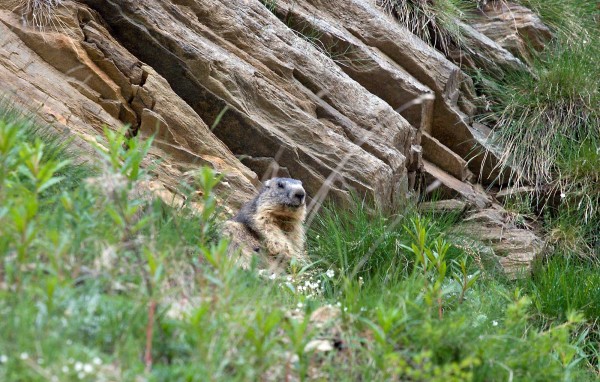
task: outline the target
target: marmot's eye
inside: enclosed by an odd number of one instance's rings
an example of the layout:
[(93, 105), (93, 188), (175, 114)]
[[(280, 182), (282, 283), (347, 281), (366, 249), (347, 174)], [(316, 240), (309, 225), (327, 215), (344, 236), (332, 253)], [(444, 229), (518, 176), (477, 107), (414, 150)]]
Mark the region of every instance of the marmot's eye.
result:
[(284, 186), (283, 182), (279, 182), (278, 181), (277, 186), (282, 189), (284, 188)]

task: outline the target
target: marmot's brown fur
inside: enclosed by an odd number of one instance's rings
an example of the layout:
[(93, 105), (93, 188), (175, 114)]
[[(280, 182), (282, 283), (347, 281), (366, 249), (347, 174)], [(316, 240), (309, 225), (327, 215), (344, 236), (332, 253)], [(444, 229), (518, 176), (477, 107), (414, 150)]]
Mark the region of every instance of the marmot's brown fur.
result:
[(272, 178), (266, 182), (256, 197), (244, 205), (240, 211), (230, 220), (226, 222), (225, 233), (232, 239), (232, 250), (240, 249), (240, 256), (237, 261), (242, 267), (249, 268), (253, 256), (257, 254), (260, 268), (265, 267), (274, 271), (282, 271), (294, 258), (302, 264), (308, 262), (304, 249), (305, 243), (305, 235), (303, 223), (306, 215), (306, 194), (299, 180), (287, 178)]

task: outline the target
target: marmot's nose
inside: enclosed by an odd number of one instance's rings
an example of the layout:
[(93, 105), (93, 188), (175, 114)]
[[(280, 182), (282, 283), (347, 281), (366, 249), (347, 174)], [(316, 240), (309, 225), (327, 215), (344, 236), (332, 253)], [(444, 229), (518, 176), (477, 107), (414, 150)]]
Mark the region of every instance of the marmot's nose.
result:
[(294, 198), (301, 202), (304, 200), (305, 195), (305, 191), (303, 190), (295, 190), (293, 194), (293, 198)]

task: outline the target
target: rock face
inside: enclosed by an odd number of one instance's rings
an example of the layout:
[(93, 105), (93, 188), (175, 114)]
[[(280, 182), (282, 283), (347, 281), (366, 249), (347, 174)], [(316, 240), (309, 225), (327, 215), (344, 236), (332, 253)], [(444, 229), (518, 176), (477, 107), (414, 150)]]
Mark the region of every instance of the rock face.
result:
[(342, 199), (348, 186), (372, 195), (381, 205), (388, 206), (406, 193), (407, 154), (416, 137), (416, 130), (387, 104), (353, 81), (325, 56), (283, 24), (259, 2), (233, 1), (209, 1), (173, 2), (156, 0), (112, 2), (85, 1), (100, 13), (126, 48), (151, 65), (170, 81), (174, 89), (204, 120), (212, 124), (220, 112), (227, 109), (213, 131), (235, 154), (260, 158), (272, 158), (279, 166), (287, 168), (291, 177), (302, 179), (309, 195), (315, 195), (332, 173), (338, 181), (332, 184), (331, 193)]
[[(17, 0), (0, 2), (0, 82), (4, 85), (0, 91), (18, 103), (26, 105), (60, 133), (75, 137), (75, 142), (86, 151), (105, 126), (115, 129), (127, 123), (130, 135), (157, 135), (147, 163), (160, 158), (152, 173), (151, 186), (162, 194), (175, 195), (180, 181), (190, 182), (198, 166), (209, 165), (226, 176), (217, 191), (224, 204), (234, 209), (253, 196), (261, 179), (277, 175), (301, 179), (314, 207), (327, 196), (339, 201), (349, 200), (350, 189), (369, 196), (384, 208), (396, 205), (411, 189), (432, 190), (438, 188), (445, 197), (459, 197), (471, 207), (488, 208), (492, 202), (477, 184), (506, 184), (506, 177), (496, 169), (496, 153), (487, 143), (490, 130), (472, 122), (477, 102), (472, 81), (458, 66), (401, 26), (374, 1), (348, 0), (342, 4), (327, 0), (280, 0), (273, 2), (254, 0), (102, 0), (62, 1), (52, 9), (47, 25), (31, 26), (32, 15), (23, 14)], [(482, 22), (463, 26), (476, 45), (469, 56), (510, 67), (524, 65), (514, 55), (523, 56), (523, 40), (545, 41), (545, 33), (531, 13), (507, 2), (506, 8), (521, 21), (515, 32), (509, 30), (504, 5), (491, 5), (481, 11)]]
[[(347, 199), (350, 188), (369, 195), (382, 206), (392, 206), (414, 186), (424, 157), (460, 180), (491, 180), (493, 176), (484, 165), (483, 145), (474, 138), (470, 125), (474, 93), (469, 77), (450, 61), (400, 26), (373, 3), (353, 0), (343, 7), (327, 1), (309, 0), (301, 2), (277, 1), (272, 12), (259, 1), (188, 1), (144, 0), (116, 1), (84, 0), (85, 5), (67, 1), (55, 9), (56, 28), (46, 27), (41, 31), (21, 24), (19, 9), (2, 11), (2, 22), (14, 35), (14, 44), (22, 43), (30, 50), (32, 62), (54, 70), (47, 89), (41, 90), (52, 98), (64, 100), (64, 105), (52, 105), (54, 114), (66, 121), (61, 128), (84, 134), (98, 132), (103, 124), (114, 127), (124, 123), (131, 125), (131, 133), (147, 135), (159, 131), (153, 155), (165, 159), (159, 170), (168, 185), (200, 164), (208, 164), (227, 174), (228, 196), (234, 205), (249, 198), (258, 178), (273, 175), (278, 168), (287, 176), (302, 179), (310, 196), (319, 200), (328, 194), (339, 200)], [(6, 88), (20, 99), (32, 99), (14, 85)], [(35, 88), (37, 77), (31, 73), (21, 79)], [(51, 85), (65, 84), (55, 92)], [(423, 134), (426, 151), (420, 148)]]
[(472, 22), (472, 27), (481, 33), (485, 35), (515, 56), (528, 60), (531, 58), (531, 50), (542, 50), (551, 37), (551, 33), (548, 27), (544, 25), (538, 16), (529, 9), (511, 2), (505, 1), (490, 1), (484, 5), (478, 13), (478, 17)]
[(130, 124), (133, 131), (148, 134), (157, 131), (156, 143), (150, 153), (147, 163), (155, 159), (162, 159), (152, 175), (157, 187), (168, 192), (176, 192), (177, 185), (201, 165), (207, 165), (226, 175), (219, 192), (227, 204), (234, 207), (251, 197), (257, 183), (256, 175), (239, 163), (227, 147), (212, 134), (200, 117), (173, 92), (167, 81), (120, 46), (110, 35), (90, 10), (78, 4), (68, 2), (56, 12), (61, 26), (59, 31), (42, 32), (22, 24), (18, 15), (7, 10), (0, 11), (0, 75), (3, 85), (2, 91), (10, 96), (12, 101), (30, 107), (42, 119), (56, 128), (57, 132), (73, 137), (78, 145), (85, 150), (91, 151), (86, 141), (96, 141), (96, 136), (101, 134), (103, 125), (118, 128), (124, 123)]

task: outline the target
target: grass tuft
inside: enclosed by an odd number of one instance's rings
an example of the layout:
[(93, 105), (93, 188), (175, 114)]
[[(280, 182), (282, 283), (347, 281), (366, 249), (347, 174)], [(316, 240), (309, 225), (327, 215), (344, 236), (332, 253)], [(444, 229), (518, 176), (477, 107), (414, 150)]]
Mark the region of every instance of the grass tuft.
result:
[(56, 13), (56, 9), (62, 6), (64, 1), (62, 0), (21, 0), (20, 6), (22, 18), (24, 22), (31, 25), (39, 30), (43, 30), (48, 27), (58, 31), (62, 29), (63, 22), (59, 18)]
[(466, 19), (468, 13), (477, 7), (478, 2), (465, 0), (442, 0), (438, 1), (430, 0), (382, 0), (381, 5), (385, 11), (391, 14), (403, 25), (414, 34), (430, 45), (434, 47), (446, 55), (448, 55), (453, 46), (460, 46), (460, 42), (462, 41), (460, 28), (456, 21)]

